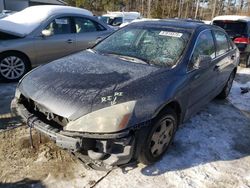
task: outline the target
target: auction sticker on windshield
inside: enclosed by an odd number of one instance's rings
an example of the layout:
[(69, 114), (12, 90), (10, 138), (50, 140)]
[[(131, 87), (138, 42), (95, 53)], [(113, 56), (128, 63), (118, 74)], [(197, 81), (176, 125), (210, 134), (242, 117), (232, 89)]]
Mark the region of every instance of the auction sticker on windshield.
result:
[(182, 33), (174, 32), (165, 31), (161, 31), (159, 34), (159, 35), (164, 36), (175, 37), (179, 38), (182, 37), (183, 34)]
[(56, 24), (63, 25), (64, 25), (68, 24), (68, 20), (66, 19), (55, 19)]

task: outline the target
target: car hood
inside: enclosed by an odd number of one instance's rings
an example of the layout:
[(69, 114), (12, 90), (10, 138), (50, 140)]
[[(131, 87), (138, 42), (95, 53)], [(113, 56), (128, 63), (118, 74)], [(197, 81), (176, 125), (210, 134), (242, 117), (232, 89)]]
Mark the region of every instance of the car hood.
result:
[[(155, 74), (160, 69), (157, 67), (147, 65), (128, 62), (115, 57), (98, 54), (87, 50), (55, 61), (51, 63), (42, 66), (30, 72), (23, 78), (18, 87), (21, 93), (26, 97), (34, 101), (49, 111), (60, 116), (73, 120), (91, 112), (108, 106), (132, 100), (136, 100), (136, 95), (134, 95), (130, 88), (134, 88), (134, 85), (138, 86), (138, 82), (150, 78), (150, 74)], [(142, 88), (144, 85), (139, 84)]]
[[(7, 34), (14, 35), (20, 37), (24, 37), (28, 34), (26, 27), (20, 24), (15, 23), (6, 21), (1, 19), (0, 20), (0, 26), (1, 24), (0, 32), (9, 33)], [(19, 29), (16, 29), (17, 28)]]
[(3, 41), (9, 40), (22, 38), (22, 36), (14, 34), (13, 34), (6, 32), (2, 32), (0, 28), (0, 42)]

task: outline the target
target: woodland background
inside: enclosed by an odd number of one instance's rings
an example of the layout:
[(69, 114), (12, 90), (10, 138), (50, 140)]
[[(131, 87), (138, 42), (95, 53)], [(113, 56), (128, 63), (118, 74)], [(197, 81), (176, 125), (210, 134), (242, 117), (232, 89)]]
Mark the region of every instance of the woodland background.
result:
[(250, 0), (175, 0), (177, 1), (171, 0), (65, 0), (69, 5), (74, 6), (85, 8), (91, 10), (95, 15), (100, 15), (109, 11), (137, 11), (141, 13), (143, 17), (152, 18), (173, 18), (177, 17), (182, 18), (189, 18), (206, 20), (210, 20), (214, 17), (220, 15), (246, 15), (250, 16)]

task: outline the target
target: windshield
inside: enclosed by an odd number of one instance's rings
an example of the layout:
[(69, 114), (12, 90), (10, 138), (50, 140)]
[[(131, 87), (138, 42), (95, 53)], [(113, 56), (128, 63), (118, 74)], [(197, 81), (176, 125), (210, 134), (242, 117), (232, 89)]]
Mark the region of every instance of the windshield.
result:
[(172, 67), (176, 65), (184, 50), (187, 45), (190, 34), (187, 32), (182, 32), (176, 31), (172, 29), (152, 28), (135, 28), (127, 27), (116, 32), (112, 35), (97, 45), (94, 49), (96, 51), (103, 54), (115, 55), (124, 59), (126, 58), (128, 61), (141, 63), (142, 62), (155, 65), (163, 66)]
[(121, 25), (123, 21), (122, 17), (114, 17), (102, 16), (98, 18), (105, 23), (113, 26), (117, 26)]
[(243, 33), (244, 35), (247, 31), (247, 24), (245, 22), (233, 21), (214, 21), (213, 24), (218, 26), (224, 29), (230, 36), (231, 37), (235, 37), (239, 35), (240, 37)]

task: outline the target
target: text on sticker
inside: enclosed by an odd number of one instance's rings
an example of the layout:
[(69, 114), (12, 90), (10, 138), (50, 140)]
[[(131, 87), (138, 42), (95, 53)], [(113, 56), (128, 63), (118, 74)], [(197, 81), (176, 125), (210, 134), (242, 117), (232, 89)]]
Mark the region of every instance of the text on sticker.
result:
[(68, 24), (68, 20), (66, 19), (55, 19), (56, 24), (61, 25), (67, 25)]
[(182, 37), (183, 34), (182, 33), (174, 32), (165, 31), (161, 31), (159, 34), (159, 35), (164, 36), (175, 37), (179, 38)]

